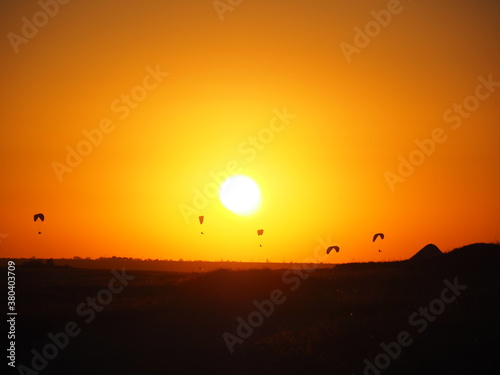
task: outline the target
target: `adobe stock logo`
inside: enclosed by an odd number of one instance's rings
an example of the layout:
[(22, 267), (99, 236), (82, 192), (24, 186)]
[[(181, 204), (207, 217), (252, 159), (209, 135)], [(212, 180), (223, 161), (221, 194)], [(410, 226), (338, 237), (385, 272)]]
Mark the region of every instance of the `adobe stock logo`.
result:
[(16, 55), (19, 51), (19, 45), (26, 44), (36, 36), (41, 28), (45, 27), (49, 22), (50, 18), (54, 18), (59, 13), (60, 5), (64, 5), (68, 4), (70, 0), (41, 0), (37, 2), (41, 9), (33, 14), (30, 19), (26, 17), (22, 17), (21, 36), (13, 32), (10, 32), (6, 35)]
[[(65, 159), (65, 164), (54, 160), (51, 165), (59, 181), (62, 182), (64, 173), (70, 173), (83, 162), (83, 158), (89, 156), (95, 147), (99, 146), (103, 142), (105, 134), (109, 134), (115, 130), (115, 123), (108, 117), (100, 119), (98, 126), (90, 130), (82, 129), (83, 139), (77, 143), (75, 147), (68, 145), (65, 148), (67, 152)], [(157, 88), (170, 73), (162, 72), (158, 63), (154, 70), (150, 65), (146, 67), (147, 74), (143, 77), (141, 84), (133, 87), (128, 94), (123, 94), (112, 102), (111, 101), (110, 108), (112, 112), (118, 114), (118, 119), (123, 121), (130, 115), (131, 111), (137, 108), (148, 96), (151, 91)]]
[(214, 0), (212, 3), (215, 10), (218, 15), (220, 20), (224, 22), (224, 13), (229, 12), (227, 11), (233, 12), (236, 7), (240, 5), (243, 1), (244, 0)]
[[(402, 155), (398, 156), (399, 164), (395, 173), (388, 170), (384, 172), (384, 177), (391, 191), (394, 192), (398, 183), (402, 183), (414, 173), (417, 167), (422, 165), (437, 149), (439, 144), (446, 142), (449, 138), (446, 129), (441, 127), (436, 127), (431, 132), (430, 137), (422, 139), (414, 139), (416, 147), (410, 152), (406, 158)], [(469, 95), (464, 98), (461, 103), (455, 103), (449, 108), (445, 110), (442, 117), (444, 122), (451, 123), (451, 128), (454, 132), (462, 126), (464, 121), (471, 117), (472, 113), (476, 111), (480, 108), (481, 101), (485, 101), (489, 99), (500, 85), (500, 81), (494, 81), (491, 73), (486, 78), (480, 75), (477, 79), (479, 83), (476, 87), (473, 95)]]
[[(209, 172), (210, 181), (204, 184), (203, 188), (193, 188), (192, 205), (181, 203), (179, 205), (180, 212), (186, 223), (189, 223), (192, 217), (196, 218), (202, 210), (209, 206), (210, 200), (217, 197), (220, 185), (230, 176), (236, 174), (241, 173), (242, 166), (239, 160), (233, 159), (227, 162), (225, 168), (216, 172)], [(258, 153), (264, 150), (275, 139), (276, 135), (285, 130), (286, 128), (297, 115), (288, 112), (285, 105), (282, 110), (275, 108), (273, 110), (273, 116), (270, 120), (267, 126), (262, 127), (255, 135), (249, 136), (237, 146), (237, 150), (240, 155), (245, 157), (246, 162), (254, 160)]]
[[(51, 332), (48, 333), (46, 343), (40, 348), (31, 348), (32, 358), (29, 365), (21, 363), (15, 367), (20, 375), (37, 375), (46, 369), (50, 364), (63, 350), (65, 350), (73, 339), (80, 335), (84, 326), (76, 321), (67, 321), (62, 330), (55, 333)], [(79, 317), (86, 318), (82, 321), (88, 325), (95, 319), (97, 314), (103, 311), (113, 300), (115, 296), (123, 292), (124, 288), (129, 285), (129, 281), (135, 280), (136, 276), (127, 274), (125, 268), (121, 268), (121, 273), (116, 270), (110, 271), (113, 277), (109, 279), (107, 286), (99, 290), (94, 297), (87, 297), (86, 301), (79, 304), (76, 308), (76, 313)]]
[(388, 27), (392, 20), (393, 16), (401, 13), (404, 8), (399, 0), (389, 0), (386, 9), (382, 9), (378, 11), (373, 10), (369, 11), (373, 19), (366, 23), (363, 29), (357, 27), (353, 28), (355, 33), (353, 41), (353, 45), (346, 42), (341, 42), (339, 46), (347, 62), (352, 63), (352, 54), (360, 54), (364, 48), (366, 48), (371, 42), (376, 37), (381, 33), (383, 29)]
[[(269, 298), (261, 301), (255, 300), (252, 302), (255, 308), (249, 313), (246, 319), (241, 316), (236, 317), (237, 326), (235, 330), (235, 334), (225, 331), (222, 336), (228, 350), (232, 355), (235, 351), (235, 346), (243, 344), (245, 340), (251, 337), (256, 329), (262, 326), (267, 318), (270, 318), (276, 310), (276, 307), (283, 304), (288, 299), (285, 294), (286, 290), (278, 288), (271, 290)], [(284, 271), (281, 278), (283, 285), (292, 284), (288, 288), (289, 292), (294, 292), (301, 286), (303, 281), (308, 279), (312, 273), (316, 271), (313, 265), (322, 262), (328, 257), (325, 253), (325, 248), (332, 243), (329, 233), (326, 240), (320, 237), (316, 237), (317, 244), (314, 250), (314, 256), (305, 258), (300, 265), (296, 265), (293, 269)]]
[[(469, 287), (458, 283), (458, 277), (455, 277), (452, 284), (448, 279), (443, 280), (445, 287), (441, 290), (440, 297), (432, 300), (426, 307), (420, 306), (417, 311), (411, 314), (408, 319), (409, 325), (416, 328), (416, 333), (421, 334), (428, 329), (429, 323), (435, 322), (440, 315), (446, 310), (446, 306), (456, 301), (456, 299)], [(396, 340), (388, 343), (381, 342), (379, 347), (383, 350), (373, 358), (372, 362), (366, 357), (363, 362), (365, 365), (363, 375), (379, 375), (385, 370), (401, 355), (403, 348), (410, 346), (414, 341), (410, 332), (406, 330), (402, 330), (396, 336)]]
[(0, 244), (2, 241), (2, 239), (4, 239), (8, 237), (8, 234), (6, 233), (0, 233)]

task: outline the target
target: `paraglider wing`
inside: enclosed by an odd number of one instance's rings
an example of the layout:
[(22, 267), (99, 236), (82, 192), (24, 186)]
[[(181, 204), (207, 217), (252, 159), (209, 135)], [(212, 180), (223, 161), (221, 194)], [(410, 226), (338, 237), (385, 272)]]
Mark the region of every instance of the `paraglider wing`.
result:
[(372, 243), (373, 241), (374, 243), (379, 236), (383, 241), (384, 237), (384, 234), (382, 233), (376, 233), (373, 237)]
[(199, 220), (200, 224), (203, 224), (204, 218), (204, 216), (199, 216)]
[(263, 234), (264, 230), (262, 229), (261, 229), (257, 230), (258, 237), (259, 236), (261, 236)]
[[(45, 214), (39, 213), (34, 215), (34, 221), (41, 220), (39, 221), (43, 222), (45, 218), (44, 215)], [(40, 224), (39, 222), (38, 227), (41, 228), (41, 223)], [(40, 230), (39, 229), (38, 234), (42, 234)]]
[(328, 254), (332, 251), (330, 250), (336, 249), (334, 250), (338, 253), (340, 249), (339, 248), (338, 246), (330, 246), (329, 248), (328, 246), (327, 253)]

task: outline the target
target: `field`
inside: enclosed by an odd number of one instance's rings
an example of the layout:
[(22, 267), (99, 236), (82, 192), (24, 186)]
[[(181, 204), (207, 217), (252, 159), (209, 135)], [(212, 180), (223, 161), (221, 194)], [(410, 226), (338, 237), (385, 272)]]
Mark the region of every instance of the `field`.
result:
[[(294, 265), (295, 269), (218, 270), (207, 272), (172, 272), (123, 269), (88, 269), (58, 266), (16, 266), (16, 282), (15, 369), (3, 364), (12, 374), (227, 374), (467, 374), (490, 373), (496, 366), (500, 328), (498, 321), (500, 245), (474, 244), (426, 261), (337, 265), (333, 268), (309, 269)], [(6, 274), (6, 261), (2, 260), (2, 274)]]

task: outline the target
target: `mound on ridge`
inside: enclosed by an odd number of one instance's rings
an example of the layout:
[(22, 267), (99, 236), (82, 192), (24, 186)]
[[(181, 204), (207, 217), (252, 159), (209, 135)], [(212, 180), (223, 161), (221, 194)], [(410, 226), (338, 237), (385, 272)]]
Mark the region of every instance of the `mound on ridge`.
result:
[(429, 259), (443, 254), (439, 248), (435, 245), (433, 244), (429, 244), (425, 246), (409, 259), (411, 261), (419, 261)]

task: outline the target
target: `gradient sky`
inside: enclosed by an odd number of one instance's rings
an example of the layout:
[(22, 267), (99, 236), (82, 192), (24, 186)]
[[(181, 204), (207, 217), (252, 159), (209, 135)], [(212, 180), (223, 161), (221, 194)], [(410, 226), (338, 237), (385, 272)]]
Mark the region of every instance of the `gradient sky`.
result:
[[(74, 257), (124, 256), (140, 258), (302, 262), (309, 257), (328, 262), (404, 260), (429, 242), (445, 251), (474, 242), (500, 241), (500, 65), (500, 3), (495, 0), (463, 1), (383, 1), (269, 0), (71, 1), (61, 4), (48, 0), (45, 12), (36, 1), (5, 1), (0, 5), (1, 31), (0, 192), (0, 255), (6, 257)], [(261, 210), (243, 218), (227, 211), (211, 193), (220, 175), (238, 172), (254, 178), (263, 190)], [(327, 244), (340, 244), (340, 253), (318, 258)], [(44, 212), (45, 223), (33, 223), (33, 213)], [(385, 241), (370, 242), (375, 232), (385, 232)], [(206, 216), (202, 229), (198, 221), (198, 215)], [(266, 229), (263, 237), (256, 237), (259, 228)], [(67, 154), (79, 150), (82, 159)], [(86, 139), (93, 135), (94, 146)]]

